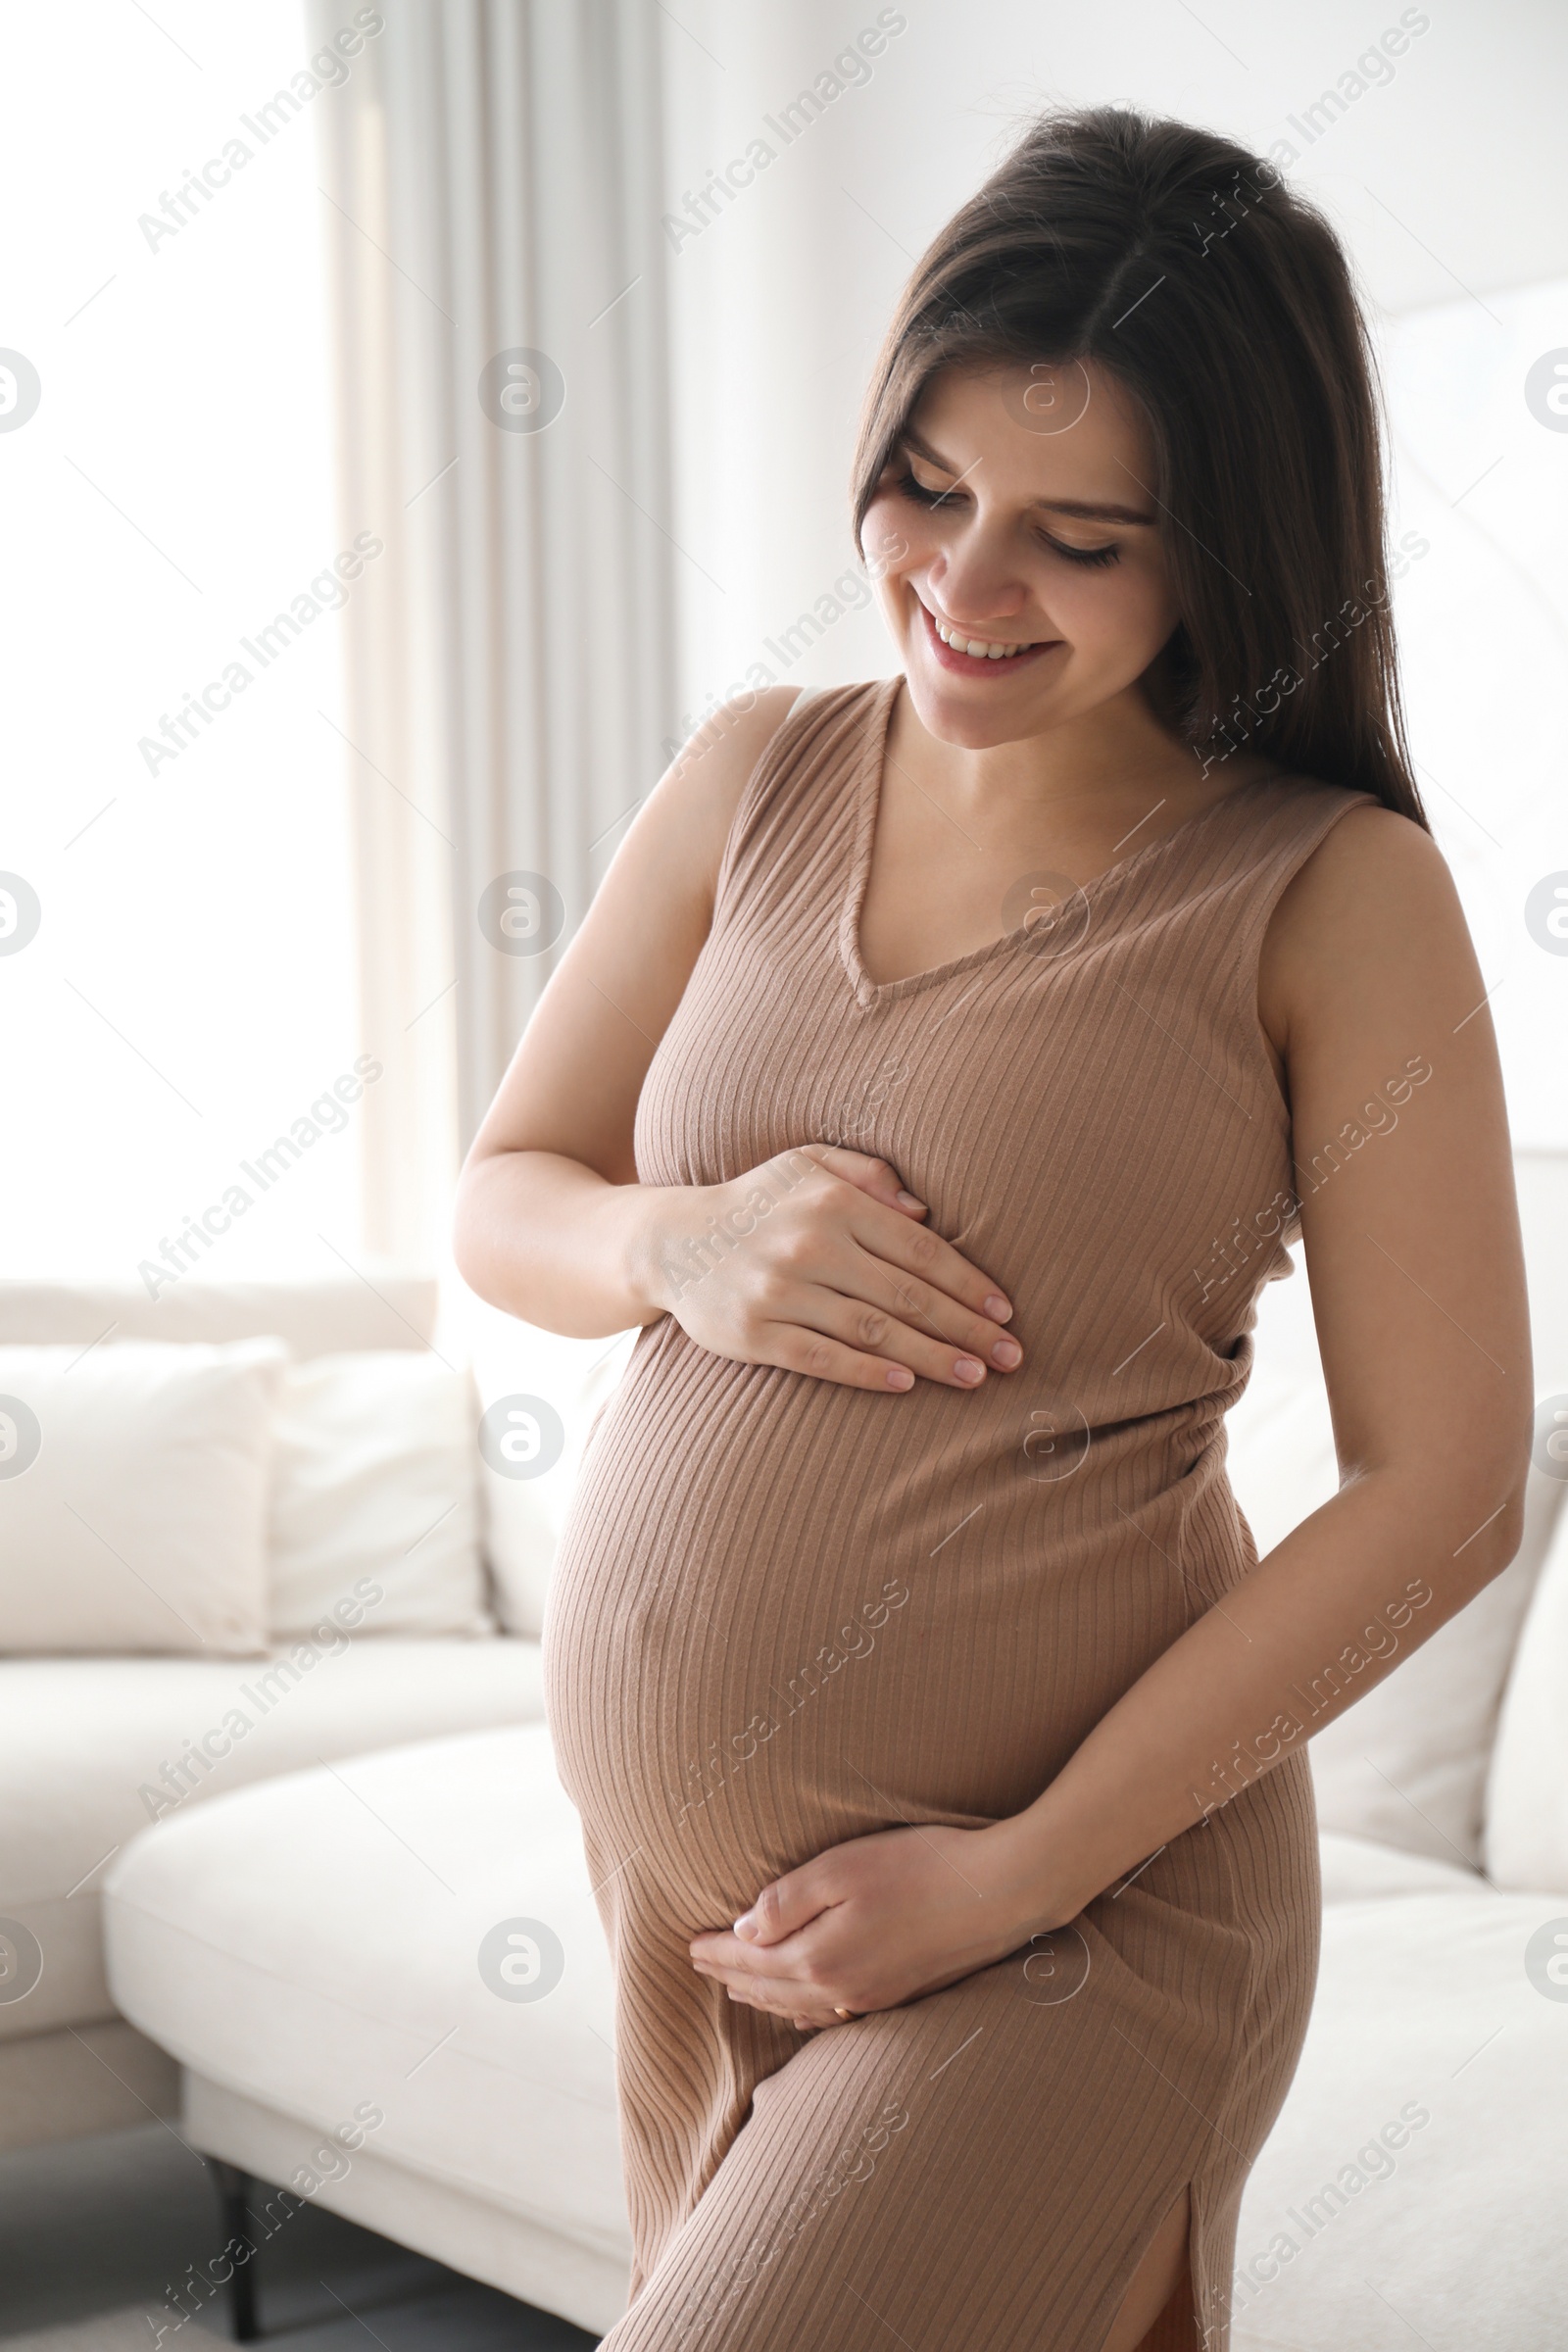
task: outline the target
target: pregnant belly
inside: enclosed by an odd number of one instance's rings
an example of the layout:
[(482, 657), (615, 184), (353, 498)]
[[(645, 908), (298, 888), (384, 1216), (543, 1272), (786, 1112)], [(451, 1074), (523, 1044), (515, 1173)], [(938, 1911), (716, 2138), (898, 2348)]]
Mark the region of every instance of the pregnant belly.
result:
[(1026, 1806), (1128, 1684), (1188, 1622), (1179, 1559), (1184, 1499), (1161, 1491), (1162, 1434), (1150, 1456), (1153, 1488), (1133, 1528), (1101, 1486), (1108, 1463), (1126, 1494), (1127, 1446), (1023, 1450), (1017, 1433), (1028, 1400), (920, 1387), (889, 1399), (707, 1354), (679, 1334), (634, 1365), (593, 1438), (555, 1568), (545, 1637), (547, 1706), (564, 1782), (584, 1819), (599, 1870), (654, 1862), (690, 1901), (750, 1900), (760, 1884), (836, 1841), (901, 1821), (977, 1824)]

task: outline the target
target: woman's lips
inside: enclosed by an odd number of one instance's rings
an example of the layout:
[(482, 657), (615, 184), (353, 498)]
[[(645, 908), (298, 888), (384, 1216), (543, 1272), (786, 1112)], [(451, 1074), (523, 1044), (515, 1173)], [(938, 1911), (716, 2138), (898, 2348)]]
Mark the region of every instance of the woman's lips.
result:
[(1033, 664), (1038, 659), (1058, 649), (1063, 640), (1042, 641), (1017, 654), (995, 660), (985, 657), (972, 657), (950, 646), (937, 633), (934, 617), (928, 609), (917, 599), (927, 644), (940, 666), (961, 675), (995, 677), (1000, 674), (1014, 672)]

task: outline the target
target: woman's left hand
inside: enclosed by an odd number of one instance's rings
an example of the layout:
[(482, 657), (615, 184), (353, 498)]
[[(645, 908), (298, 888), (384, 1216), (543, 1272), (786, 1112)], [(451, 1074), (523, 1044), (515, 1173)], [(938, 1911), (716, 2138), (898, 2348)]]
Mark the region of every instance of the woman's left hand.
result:
[(842, 2009), (858, 2015), (894, 2006), (953, 1983), (1007, 1955), (1053, 1922), (1036, 1908), (1026, 1914), (993, 1831), (910, 1826), (868, 1835), (828, 1849), (764, 1888), (732, 1930), (704, 1933), (689, 1944), (696, 1969), (725, 1985), (732, 1998), (785, 2017), (799, 2028), (831, 2027)]

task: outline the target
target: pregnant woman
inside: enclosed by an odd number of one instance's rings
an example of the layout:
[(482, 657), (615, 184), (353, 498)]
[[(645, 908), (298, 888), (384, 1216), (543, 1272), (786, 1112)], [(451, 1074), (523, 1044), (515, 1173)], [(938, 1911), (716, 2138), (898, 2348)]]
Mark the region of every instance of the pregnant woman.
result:
[[(529, 1026), (465, 1170), (459, 1257), (476, 1290), (560, 1333), (641, 1335), (585, 1453), (545, 1632), (550, 1720), (614, 1959), (622, 2141), (637, 2260), (613, 2352), (1106, 2352), (1225, 2345), (1237, 2204), (1300, 2053), (1317, 1960), (1319, 1884), (1306, 1742), (1504, 1567), (1519, 1540), (1532, 1377), (1505, 1120), (1485, 987), (1403, 751), (1389, 608), (1388, 562), (1372, 372), (1344, 257), (1326, 223), (1244, 150), (1207, 133), (1112, 110), (1041, 121), (919, 262), (875, 368), (855, 466), (854, 526), (899, 658), (892, 677), (807, 693), (763, 681), (723, 708), (647, 797)], [(1340, 1492), (1261, 1561), (1225, 1480), (1225, 1415), (1248, 1382), (1256, 1297), (1303, 1237), (1343, 1474)]]

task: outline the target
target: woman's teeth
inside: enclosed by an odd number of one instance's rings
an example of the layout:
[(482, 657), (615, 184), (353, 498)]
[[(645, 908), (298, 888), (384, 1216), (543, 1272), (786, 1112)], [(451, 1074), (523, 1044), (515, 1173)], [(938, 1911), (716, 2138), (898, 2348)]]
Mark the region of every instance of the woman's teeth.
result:
[(1000, 644), (972, 639), (956, 633), (932, 614), (932, 624), (939, 638), (953, 649), (976, 659), (1003, 660), (1013, 657), (1031, 648), (1030, 644)]

